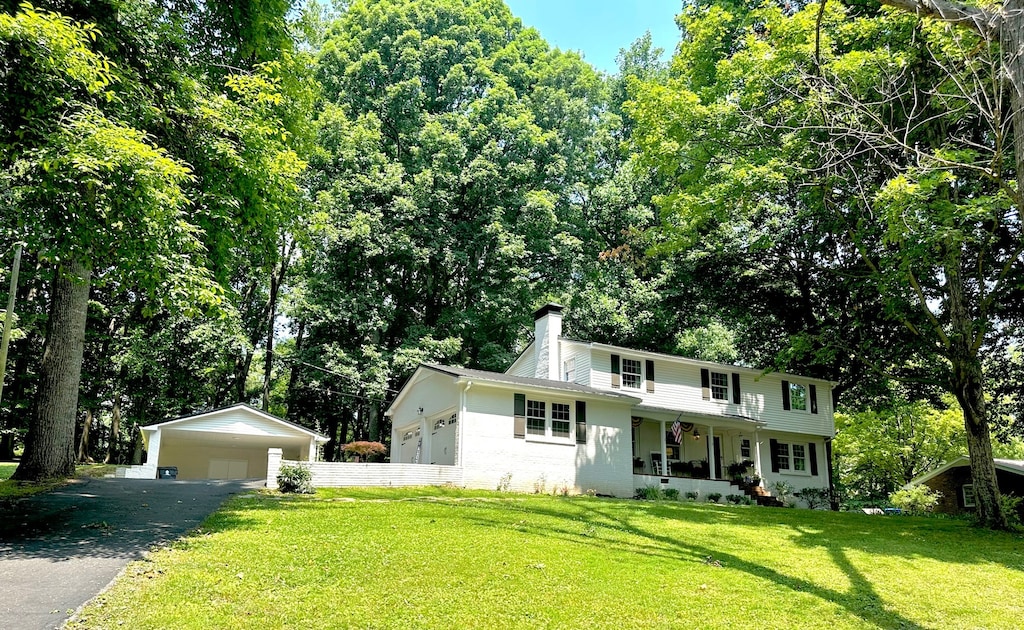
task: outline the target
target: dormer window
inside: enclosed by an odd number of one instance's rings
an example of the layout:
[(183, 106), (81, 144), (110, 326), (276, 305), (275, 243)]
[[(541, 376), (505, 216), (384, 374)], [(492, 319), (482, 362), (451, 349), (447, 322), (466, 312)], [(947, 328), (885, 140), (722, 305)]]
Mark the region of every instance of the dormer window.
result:
[(564, 381), (569, 382), (575, 382), (575, 373), (576, 369), (575, 362), (575, 358), (569, 358), (563, 362), (563, 371)]

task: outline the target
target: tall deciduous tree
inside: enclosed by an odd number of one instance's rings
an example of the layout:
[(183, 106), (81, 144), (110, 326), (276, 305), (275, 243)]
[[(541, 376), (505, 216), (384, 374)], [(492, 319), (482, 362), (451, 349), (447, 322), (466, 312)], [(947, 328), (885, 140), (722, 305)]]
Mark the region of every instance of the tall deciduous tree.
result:
[[(1020, 192), (1013, 175), (1012, 108), (1004, 108), (998, 49), (951, 29), (928, 27), (910, 16), (847, 10), (837, 4), (809, 7), (791, 14), (770, 7), (747, 12), (713, 4), (693, 8), (683, 16), (688, 35), (677, 60), (678, 92), (652, 90), (650, 100), (637, 104), (648, 155), (678, 178), (678, 188), (663, 198), (669, 237), (679, 245), (711, 234), (734, 259), (712, 253), (731, 290), (743, 286), (743, 279), (757, 274), (766, 252), (783, 253), (776, 267), (793, 281), (782, 293), (796, 324), (787, 338), (778, 338), (782, 364), (802, 357), (817, 369), (864, 370), (943, 388), (956, 397), (962, 409), (982, 523), (1005, 528), (992, 462), (981, 355), (995, 348), (1019, 313), (1012, 307), (1013, 281), (1021, 272)], [(773, 282), (756, 282), (762, 292)]]

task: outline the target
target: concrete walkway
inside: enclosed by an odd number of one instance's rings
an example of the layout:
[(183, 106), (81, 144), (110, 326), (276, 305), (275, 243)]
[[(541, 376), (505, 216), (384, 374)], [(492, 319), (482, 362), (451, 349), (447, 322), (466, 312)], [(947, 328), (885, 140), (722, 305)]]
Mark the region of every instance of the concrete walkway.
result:
[(59, 627), (79, 607), (106, 587), (129, 561), (139, 559), (152, 547), (175, 539), (197, 526), (232, 494), (264, 486), (263, 481), (175, 481), (102, 478), (77, 480), (59, 490), (20, 501), (13, 506), (0, 507), (0, 630), (39, 630)]

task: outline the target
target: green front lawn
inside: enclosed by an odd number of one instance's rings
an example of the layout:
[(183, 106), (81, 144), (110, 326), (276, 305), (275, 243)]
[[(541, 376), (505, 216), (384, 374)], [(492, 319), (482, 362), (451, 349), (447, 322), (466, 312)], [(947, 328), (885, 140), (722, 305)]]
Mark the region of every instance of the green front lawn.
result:
[(320, 490), (315, 497), (281, 497), (271, 494), (234, 498), (191, 538), (130, 567), (115, 586), (85, 610), (73, 628), (538, 628), (1017, 628), (1024, 617), (1024, 537), (976, 530), (963, 521), (698, 504), (426, 490)]
[(17, 467), (17, 462), (0, 462), (0, 481), (2, 481), (10, 478), (10, 477), (14, 472)]

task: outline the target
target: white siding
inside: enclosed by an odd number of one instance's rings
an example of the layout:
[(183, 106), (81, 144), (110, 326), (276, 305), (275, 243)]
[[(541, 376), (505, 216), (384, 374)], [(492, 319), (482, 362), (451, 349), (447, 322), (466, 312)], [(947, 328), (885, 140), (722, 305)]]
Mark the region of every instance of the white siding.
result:
[(560, 368), (560, 379), (564, 381), (564, 361), (571, 359), (575, 359), (575, 377), (572, 382), (583, 385), (590, 385), (590, 373), (591, 367), (590, 354), (590, 350), (588, 346), (584, 344), (562, 341), (562, 358), (563, 364)]
[(165, 427), (180, 431), (197, 431), (234, 434), (239, 435), (286, 437), (293, 438), (299, 435), (308, 437), (309, 434), (289, 425), (265, 418), (244, 408), (231, 408), (223, 411), (170, 423)]
[[(419, 463), (427, 463), (437, 461), (431, 443), (432, 424), (427, 421), (438, 417), (447, 417), (457, 410), (460, 397), (460, 387), (452, 376), (426, 368), (420, 368), (403, 390), (405, 394), (399, 402), (391, 408), (392, 429), (390, 458), (393, 463), (413, 463), (418, 442), (418, 437), (402, 442), (403, 433), (411, 428), (420, 430), (423, 441)], [(440, 446), (442, 454), (447, 446), (447, 442)], [(458, 424), (451, 428), (457, 430)]]
[[(574, 437), (569, 441), (543, 440), (531, 435), (521, 440), (513, 437), (513, 417), (514, 391), (477, 384), (468, 393), (466, 418), (463, 425), (462, 465), (466, 487), (496, 489), (507, 475), (510, 489), (528, 492), (538, 491), (551, 492), (563, 489), (576, 493), (592, 490), (598, 493), (629, 497), (632, 493), (629, 405), (587, 400), (587, 444), (577, 445)], [(570, 403), (575, 409), (575, 401), (571, 398), (527, 393), (531, 399)]]
[(509, 368), (504, 372), (510, 375), (531, 378), (535, 376), (536, 362), (536, 353), (535, 342), (531, 342), (523, 352)]
[[(772, 484), (778, 481), (785, 481), (792, 485), (794, 491), (798, 492), (805, 488), (828, 488), (828, 463), (824, 439), (811, 438), (805, 434), (793, 433), (760, 432), (757, 447), (759, 449), (762, 465), (761, 475), (763, 480), (762, 485), (774, 494)], [(818, 471), (818, 476), (809, 475), (810, 466), (808, 461), (808, 473), (801, 473), (794, 471), (788, 471), (772, 472), (772, 461), (770, 447), (771, 438), (789, 444), (795, 443), (806, 444), (813, 443), (815, 446)]]
[[(701, 384), (701, 365), (660, 357), (654, 357), (655, 375), (655, 391), (648, 394), (645, 375), (640, 389), (622, 387), (617, 390), (611, 389), (611, 350), (592, 349), (592, 363), (590, 371), (590, 383), (592, 387), (617, 391), (642, 398), (645, 405), (712, 415), (740, 415), (765, 423), (770, 430), (801, 433), (822, 436), (834, 435), (834, 424), (831, 403), (830, 385), (826, 382), (794, 377), (786, 377), (793, 382), (816, 385), (818, 413), (783, 409), (781, 383), (784, 377), (778, 374), (759, 375), (747, 370), (736, 370), (726, 365), (708, 368), (729, 375), (729, 401), (703, 400)], [(740, 375), (741, 403), (732, 403), (732, 376), (734, 372)], [(650, 356), (622, 351), (619, 357), (641, 360), (641, 371), (645, 373), (645, 362)]]

